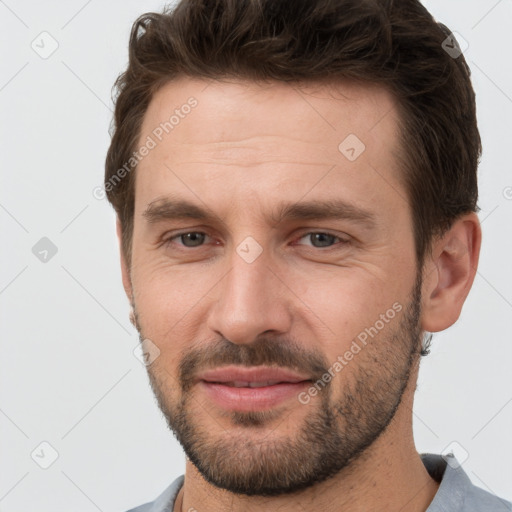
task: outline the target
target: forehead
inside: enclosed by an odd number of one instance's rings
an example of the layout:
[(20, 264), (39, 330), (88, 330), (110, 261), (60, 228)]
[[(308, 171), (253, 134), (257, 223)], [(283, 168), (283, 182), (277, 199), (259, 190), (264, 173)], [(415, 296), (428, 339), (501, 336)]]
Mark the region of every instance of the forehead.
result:
[[(383, 87), (355, 82), (295, 84), (278, 82), (260, 83), (241, 80), (207, 81), (184, 77), (166, 84), (154, 95), (142, 123), (139, 145), (152, 138), (156, 144), (137, 167), (136, 210), (140, 214), (150, 202), (167, 193), (179, 190), (193, 198), (191, 191), (195, 190), (203, 201), (213, 201), (217, 192), (223, 195), (223, 202), (230, 193), (242, 199), (250, 193), (260, 195), (260, 200), (270, 200), (269, 190), (279, 190), (279, 195), (299, 195), (315, 186), (318, 193), (334, 192), (336, 187), (343, 196), (345, 188), (354, 196), (371, 202), (372, 198), (387, 193), (396, 194), (400, 186), (396, 155), (399, 150), (396, 106), (392, 95)], [(234, 201), (223, 207), (238, 208)], [(328, 170), (334, 168), (327, 179), (322, 178)], [(321, 179), (321, 186), (313, 185)]]
[[(198, 104), (192, 111), (194, 122), (182, 123), (187, 114), (174, 125), (168, 143), (197, 142), (204, 144), (229, 140), (236, 134), (238, 139), (247, 139), (255, 135), (275, 135), (286, 134), (298, 136), (302, 142), (309, 140), (314, 143), (325, 142), (330, 146), (333, 139), (343, 140), (344, 136), (350, 133), (357, 135), (375, 149), (381, 148), (382, 133), (387, 132), (392, 138), (396, 130), (396, 111), (394, 97), (380, 85), (350, 81), (331, 83), (294, 84), (273, 81), (266, 83), (240, 80), (220, 81), (205, 81), (183, 77), (164, 85), (153, 97), (144, 117), (141, 134), (149, 133), (161, 124), (169, 120), (174, 112), (184, 106), (193, 98)], [(382, 123), (381, 129), (376, 128)]]

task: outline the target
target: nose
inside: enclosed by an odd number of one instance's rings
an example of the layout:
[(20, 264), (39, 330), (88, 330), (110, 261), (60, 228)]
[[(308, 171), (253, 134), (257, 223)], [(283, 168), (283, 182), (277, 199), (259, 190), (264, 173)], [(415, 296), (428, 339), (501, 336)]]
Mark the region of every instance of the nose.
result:
[(216, 293), (217, 300), (210, 310), (208, 328), (233, 343), (240, 344), (249, 344), (262, 334), (282, 334), (290, 331), (291, 321), (290, 296), (284, 283), (278, 276), (278, 272), (272, 268), (267, 259), (263, 255), (251, 263), (247, 262), (236, 253), (231, 260), (232, 265), (230, 270), (217, 285)]

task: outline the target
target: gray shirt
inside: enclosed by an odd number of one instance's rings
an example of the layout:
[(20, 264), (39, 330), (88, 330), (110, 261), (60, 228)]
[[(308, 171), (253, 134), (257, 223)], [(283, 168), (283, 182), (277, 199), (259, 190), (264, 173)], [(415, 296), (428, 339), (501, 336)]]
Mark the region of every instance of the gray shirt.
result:
[[(427, 470), (434, 480), (440, 481), (440, 485), (434, 498), (426, 512), (512, 512), (512, 503), (496, 496), (472, 484), (468, 476), (452, 455), (443, 456), (432, 454), (421, 454), (422, 460)], [(132, 509), (127, 512), (172, 512), (177, 495), (184, 482), (184, 475), (181, 475), (154, 501)]]

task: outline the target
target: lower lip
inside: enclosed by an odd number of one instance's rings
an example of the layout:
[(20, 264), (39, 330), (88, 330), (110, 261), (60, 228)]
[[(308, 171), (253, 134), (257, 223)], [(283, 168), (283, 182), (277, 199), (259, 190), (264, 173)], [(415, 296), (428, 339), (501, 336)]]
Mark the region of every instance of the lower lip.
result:
[(310, 380), (297, 383), (283, 383), (255, 388), (245, 387), (236, 387), (215, 383), (200, 381), (200, 385), (211, 399), (215, 403), (222, 408), (240, 411), (253, 411), (269, 409), (293, 397), (297, 398), (298, 394), (305, 388), (311, 384)]

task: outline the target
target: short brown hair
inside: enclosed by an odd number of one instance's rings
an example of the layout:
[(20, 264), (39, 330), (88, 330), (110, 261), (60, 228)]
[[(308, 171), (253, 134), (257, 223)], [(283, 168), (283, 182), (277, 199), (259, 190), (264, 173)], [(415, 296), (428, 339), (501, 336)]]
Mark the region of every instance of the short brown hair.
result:
[(162, 13), (147, 13), (138, 18), (132, 28), (129, 45), (129, 63), (126, 71), (119, 76), (114, 86), (117, 92), (111, 144), (106, 159), (105, 186), (108, 199), (115, 209), (122, 226), (122, 249), (129, 265), (131, 260), (135, 190), (135, 172), (128, 172), (122, 180), (112, 181), (129, 160), (137, 145), (143, 118), (154, 93), (166, 83), (182, 76), (207, 79), (240, 78), (250, 80), (292, 82), (354, 79), (383, 85), (395, 96), (399, 110), (403, 177), (412, 211), (417, 261), (421, 264), (434, 236), (444, 233), (460, 215), (478, 210), (477, 167), (481, 152), (481, 143), (476, 120), (475, 96), (470, 79), (470, 71), (462, 53), (445, 52), (447, 41), (454, 47), (449, 28), (435, 21), (418, 0), (240, 0), (183, 0), (173, 8), (166, 7)]

